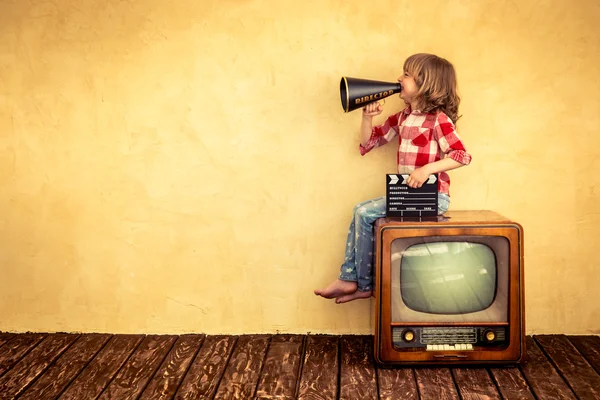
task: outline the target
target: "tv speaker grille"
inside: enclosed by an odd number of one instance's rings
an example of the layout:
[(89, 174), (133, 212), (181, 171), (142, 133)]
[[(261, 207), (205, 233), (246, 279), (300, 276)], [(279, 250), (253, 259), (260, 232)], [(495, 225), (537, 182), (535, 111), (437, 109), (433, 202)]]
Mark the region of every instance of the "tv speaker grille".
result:
[(477, 328), (423, 328), (420, 337), (420, 342), (423, 344), (470, 344), (477, 343)]

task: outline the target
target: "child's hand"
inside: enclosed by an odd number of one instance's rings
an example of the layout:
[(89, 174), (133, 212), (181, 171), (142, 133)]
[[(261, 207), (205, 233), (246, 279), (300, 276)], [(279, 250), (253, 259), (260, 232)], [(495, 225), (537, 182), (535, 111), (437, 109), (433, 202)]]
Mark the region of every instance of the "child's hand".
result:
[(409, 187), (414, 188), (420, 188), (428, 179), (430, 175), (428, 171), (422, 167), (414, 170), (407, 179), (407, 183)]
[(375, 102), (368, 104), (362, 109), (363, 111), (363, 116), (367, 116), (372, 117), (378, 115), (382, 113), (383, 109), (382, 105), (378, 102)]

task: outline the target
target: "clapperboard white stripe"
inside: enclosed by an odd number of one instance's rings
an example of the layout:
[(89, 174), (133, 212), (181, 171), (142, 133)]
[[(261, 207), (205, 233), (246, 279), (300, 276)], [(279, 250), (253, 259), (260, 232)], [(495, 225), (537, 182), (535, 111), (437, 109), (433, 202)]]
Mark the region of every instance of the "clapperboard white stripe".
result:
[[(399, 179), (397, 175), (391, 174), (390, 175), (390, 184), (394, 185), (398, 183)], [(435, 175), (430, 175), (426, 183), (430, 184), (434, 183), (438, 180), (437, 179)], [(403, 179), (402, 184), (407, 184), (407, 180), (410, 175), (401, 175)]]
[[(429, 184), (435, 183), (437, 180), (436, 175), (430, 175), (426, 183)], [(390, 175), (391, 181), (390, 179), (390, 184), (394, 185), (395, 184), (399, 181), (399, 178), (395, 175)], [(410, 175), (403, 175), (405, 174), (401, 175), (403, 179), (402, 184), (407, 184), (407, 180)]]

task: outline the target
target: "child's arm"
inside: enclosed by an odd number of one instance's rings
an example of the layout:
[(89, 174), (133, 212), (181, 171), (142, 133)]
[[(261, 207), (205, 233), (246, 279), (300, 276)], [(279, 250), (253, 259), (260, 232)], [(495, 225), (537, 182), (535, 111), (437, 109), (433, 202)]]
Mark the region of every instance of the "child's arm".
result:
[(443, 172), (449, 171), (466, 165), (459, 162), (449, 157), (437, 161), (429, 164), (427, 164), (420, 168), (415, 169), (407, 179), (408, 186), (414, 188), (421, 187), (425, 181), (427, 181), (430, 175), (438, 173)]
[(379, 102), (374, 102), (376, 103), (371, 103), (364, 107), (362, 113), (361, 130), (360, 128), (361, 136), (361, 145), (366, 146), (371, 136), (372, 132), (372, 120), (374, 116), (381, 114), (383, 108)]
[(383, 124), (373, 127), (372, 119), (374, 115), (379, 115), (383, 109), (379, 103), (371, 103), (363, 108), (363, 112), (361, 124), (361, 130), (360, 135), (361, 137), (360, 152), (363, 156), (374, 148), (379, 147), (388, 143), (399, 133), (399, 121), (401, 120), (400, 113), (389, 116)]

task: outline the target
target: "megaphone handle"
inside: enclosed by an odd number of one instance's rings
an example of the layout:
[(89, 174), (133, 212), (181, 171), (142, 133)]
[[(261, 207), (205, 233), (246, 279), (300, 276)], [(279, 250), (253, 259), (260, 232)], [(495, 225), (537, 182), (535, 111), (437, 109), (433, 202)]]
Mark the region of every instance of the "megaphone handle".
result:
[[(370, 104), (377, 103), (381, 106), (383, 107), (385, 104), (385, 99), (382, 99), (374, 102), (368, 103)], [(367, 107), (365, 106), (367, 105), (363, 106), (363, 108)]]

